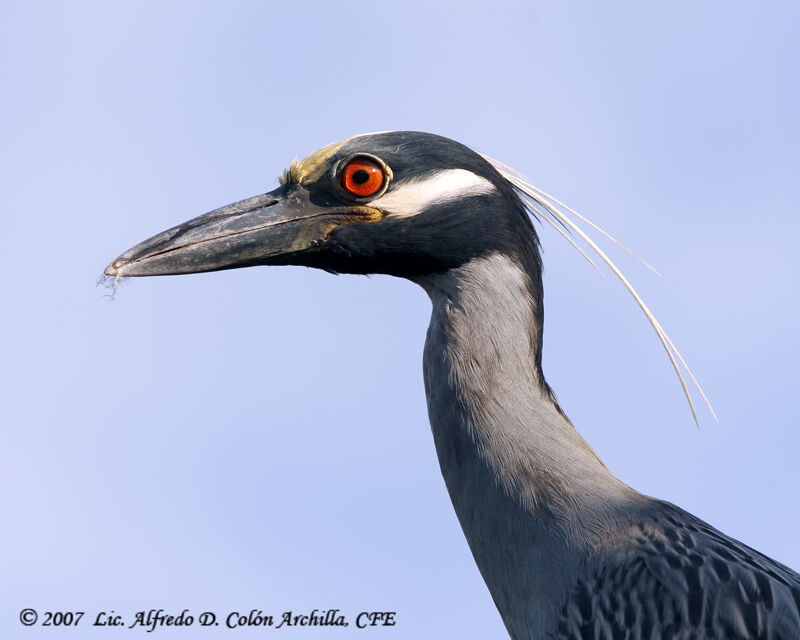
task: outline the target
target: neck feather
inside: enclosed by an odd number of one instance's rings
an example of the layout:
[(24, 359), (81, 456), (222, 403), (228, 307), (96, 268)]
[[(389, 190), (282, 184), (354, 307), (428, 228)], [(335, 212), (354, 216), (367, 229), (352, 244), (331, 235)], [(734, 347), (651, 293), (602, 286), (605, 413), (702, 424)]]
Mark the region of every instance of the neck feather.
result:
[(559, 584), (567, 590), (570, 574), (597, 543), (599, 532), (605, 530), (639, 496), (614, 477), (569, 422), (545, 381), (541, 369), (542, 313), (541, 280), (537, 265), (494, 252), (446, 272), (417, 279), (432, 299), (433, 309), (424, 352), (424, 373), (429, 415), (442, 473), (460, 522), (480, 570), (513, 637), (528, 637), (526, 630), (513, 628), (529, 615), (527, 630), (546, 627), (555, 610)]

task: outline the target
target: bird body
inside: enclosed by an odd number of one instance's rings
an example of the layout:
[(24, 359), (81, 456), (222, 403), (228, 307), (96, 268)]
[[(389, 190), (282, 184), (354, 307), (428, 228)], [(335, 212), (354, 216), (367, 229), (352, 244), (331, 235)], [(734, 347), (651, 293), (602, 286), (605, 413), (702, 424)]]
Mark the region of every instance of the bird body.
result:
[(560, 408), (542, 373), (542, 269), (537, 237), (526, 204), (515, 187), (491, 162), (458, 143), (430, 134), (395, 132), (358, 136), (323, 149), (288, 170), (279, 189), (206, 214), (147, 240), (119, 257), (105, 272), (111, 276), (176, 274), (263, 264), (313, 266), (335, 272), (384, 273), (408, 278), (424, 288), (433, 303), (422, 364), (429, 416), (442, 474), (466, 539), (511, 637), (517, 640), (547, 638), (800, 638), (800, 576), (670, 504), (639, 494), (616, 478), (581, 437)]
[(536, 305), (531, 274), (499, 255), (470, 262), (456, 272), (426, 278), (423, 284), (432, 298), (433, 311), (424, 354), (425, 385), (432, 429), (442, 472), (459, 519), (477, 563), (513, 638), (600, 638), (611, 637), (728, 638), (800, 638), (800, 578), (789, 569), (730, 538), (673, 505), (641, 495), (614, 477), (566, 418), (536, 372)]

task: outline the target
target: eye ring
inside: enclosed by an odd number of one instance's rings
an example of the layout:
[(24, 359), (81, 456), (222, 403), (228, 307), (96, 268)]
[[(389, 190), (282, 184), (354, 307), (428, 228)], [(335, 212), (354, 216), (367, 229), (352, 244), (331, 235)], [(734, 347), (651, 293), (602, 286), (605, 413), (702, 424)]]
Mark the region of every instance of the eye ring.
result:
[(334, 180), (339, 190), (345, 198), (359, 202), (366, 202), (382, 195), (386, 190), (393, 176), (391, 169), (379, 158), (370, 154), (360, 153), (349, 157), (338, 163), (333, 175)]

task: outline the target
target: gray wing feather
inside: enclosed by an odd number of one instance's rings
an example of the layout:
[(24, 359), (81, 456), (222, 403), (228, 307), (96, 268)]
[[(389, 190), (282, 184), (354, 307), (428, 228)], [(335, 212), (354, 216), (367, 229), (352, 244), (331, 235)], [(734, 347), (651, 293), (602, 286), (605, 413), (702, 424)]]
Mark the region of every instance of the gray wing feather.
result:
[(557, 638), (568, 638), (649, 640), (658, 638), (695, 639), (800, 640), (800, 576), (788, 568), (722, 533), (688, 513), (666, 502), (654, 501), (646, 518), (622, 530), (611, 543), (591, 556), (563, 607)]

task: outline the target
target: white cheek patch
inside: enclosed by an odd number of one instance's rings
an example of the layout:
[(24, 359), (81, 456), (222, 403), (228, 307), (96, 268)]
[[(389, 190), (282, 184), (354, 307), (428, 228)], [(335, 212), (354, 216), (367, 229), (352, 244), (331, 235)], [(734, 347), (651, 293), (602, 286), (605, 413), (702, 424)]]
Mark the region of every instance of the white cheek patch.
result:
[(497, 189), (492, 183), (470, 171), (463, 169), (448, 169), (431, 174), (422, 178), (409, 180), (398, 184), (383, 196), (370, 202), (369, 206), (375, 207), (396, 217), (405, 218), (417, 215), (432, 205), (456, 200), (467, 197), (492, 193)]

